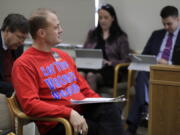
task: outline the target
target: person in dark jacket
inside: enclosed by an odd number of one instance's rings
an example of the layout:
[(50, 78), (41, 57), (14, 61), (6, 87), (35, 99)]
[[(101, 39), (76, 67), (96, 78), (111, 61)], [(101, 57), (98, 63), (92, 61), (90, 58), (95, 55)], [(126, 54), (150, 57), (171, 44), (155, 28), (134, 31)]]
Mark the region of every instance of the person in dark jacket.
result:
[[(179, 17), (178, 10), (176, 7), (172, 6), (165, 6), (161, 11), (160, 15), (162, 19), (162, 22), (164, 26), (164, 29), (157, 30), (153, 32), (146, 45), (142, 53), (142, 54), (149, 55), (155, 55), (157, 58), (157, 63), (162, 64), (175, 64), (179, 63), (179, 59), (177, 56), (179, 52), (180, 44), (180, 34)], [(147, 107), (149, 103), (149, 76), (149, 72), (142, 71), (138, 72), (136, 79), (135, 88), (136, 94), (134, 100), (129, 113), (127, 121), (128, 127), (127, 135), (135, 135), (138, 127), (141, 122), (142, 116), (147, 119), (146, 115), (145, 114), (148, 112)]]
[(4, 21), (1, 28), (0, 37), (0, 92), (1, 94), (5, 94), (8, 98), (9, 97), (12, 95), (13, 91), (13, 87), (11, 81), (11, 71), (13, 63), (15, 60), (17, 58), (22, 54), (23, 50), (23, 44), (28, 35), (29, 29), (29, 25), (28, 21), (23, 15), (17, 14), (9, 14), (4, 20)]

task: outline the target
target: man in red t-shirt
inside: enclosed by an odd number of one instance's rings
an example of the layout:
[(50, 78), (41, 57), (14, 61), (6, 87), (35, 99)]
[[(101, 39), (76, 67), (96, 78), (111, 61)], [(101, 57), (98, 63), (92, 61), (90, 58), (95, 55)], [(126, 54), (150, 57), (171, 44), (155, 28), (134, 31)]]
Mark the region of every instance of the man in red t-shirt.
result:
[[(121, 119), (121, 110), (119, 104), (95, 104), (80, 106), (82, 105), (73, 105), (70, 103), (70, 99), (81, 100), (87, 97), (99, 97), (89, 86), (85, 80), (80, 76), (73, 60), (69, 55), (62, 51), (58, 49), (52, 48), (57, 44), (61, 42), (61, 35), (63, 31), (60, 24), (59, 20), (54, 12), (47, 9), (40, 9), (33, 13), (30, 19), (30, 32), (32, 37), (34, 41), (31, 48), (27, 49), (20, 58), (18, 58), (14, 64), (12, 73), (13, 83), (16, 90), (16, 94), (19, 101), (23, 110), (27, 115), (35, 117), (63, 117), (69, 120), (73, 127), (75, 131), (80, 133), (84, 135), (119, 135), (123, 134)], [(38, 121), (36, 123), (41, 134), (42, 135), (55, 135), (64, 134), (64, 129), (62, 125), (55, 122), (48, 122)]]

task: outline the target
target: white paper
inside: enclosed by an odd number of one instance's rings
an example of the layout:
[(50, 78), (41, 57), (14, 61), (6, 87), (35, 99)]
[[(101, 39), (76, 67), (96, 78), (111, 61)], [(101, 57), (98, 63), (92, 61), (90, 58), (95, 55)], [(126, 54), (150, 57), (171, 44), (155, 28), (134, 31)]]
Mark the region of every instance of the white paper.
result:
[(133, 62), (129, 65), (128, 70), (144, 71), (150, 72), (150, 68), (151, 64), (147, 64), (137, 63), (133, 63)]
[(83, 104), (98, 103), (103, 103), (118, 102), (122, 102), (126, 101), (126, 98), (123, 96), (119, 96), (121, 97), (113, 98), (86, 98), (82, 100), (74, 100), (72, 99), (70, 100), (72, 104)]

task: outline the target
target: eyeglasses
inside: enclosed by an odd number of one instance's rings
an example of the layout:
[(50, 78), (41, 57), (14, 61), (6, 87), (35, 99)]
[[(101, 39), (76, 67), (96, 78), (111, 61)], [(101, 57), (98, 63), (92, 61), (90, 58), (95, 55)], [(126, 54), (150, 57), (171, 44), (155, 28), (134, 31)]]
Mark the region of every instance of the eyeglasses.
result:
[(17, 33), (15, 34), (18, 39), (22, 41), (23, 41), (27, 38), (27, 34), (21, 33)]

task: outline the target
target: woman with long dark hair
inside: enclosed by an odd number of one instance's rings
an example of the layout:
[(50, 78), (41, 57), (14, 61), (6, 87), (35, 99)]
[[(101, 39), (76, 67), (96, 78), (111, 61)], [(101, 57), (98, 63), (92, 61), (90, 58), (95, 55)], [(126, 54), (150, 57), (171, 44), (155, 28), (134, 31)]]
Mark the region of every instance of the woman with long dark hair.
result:
[(129, 55), (128, 57), (129, 51), (129, 45), (127, 37), (127, 35), (121, 28), (118, 23), (116, 13), (112, 5), (108, 4), (104, 5), (102, 5), (98, 12), (99, 17), (98, 22), (98, 26), (95, 28), (89, 31), (88, 34), (87, 38), (84, 44), (84, 48), (102, 49), (104, 61), (103, 59), (103, 68), (99, 71), (86, 71), (87, 75), (85, 76), (93, 90), (97, 90), (98, 79), (96, 78), (102, 78), (103, 81), (100, 81), (104, 84), (112, 86), (113, 82), (114, 68), (117, 64), (122, 63), (128, 62), (129, 60)]

